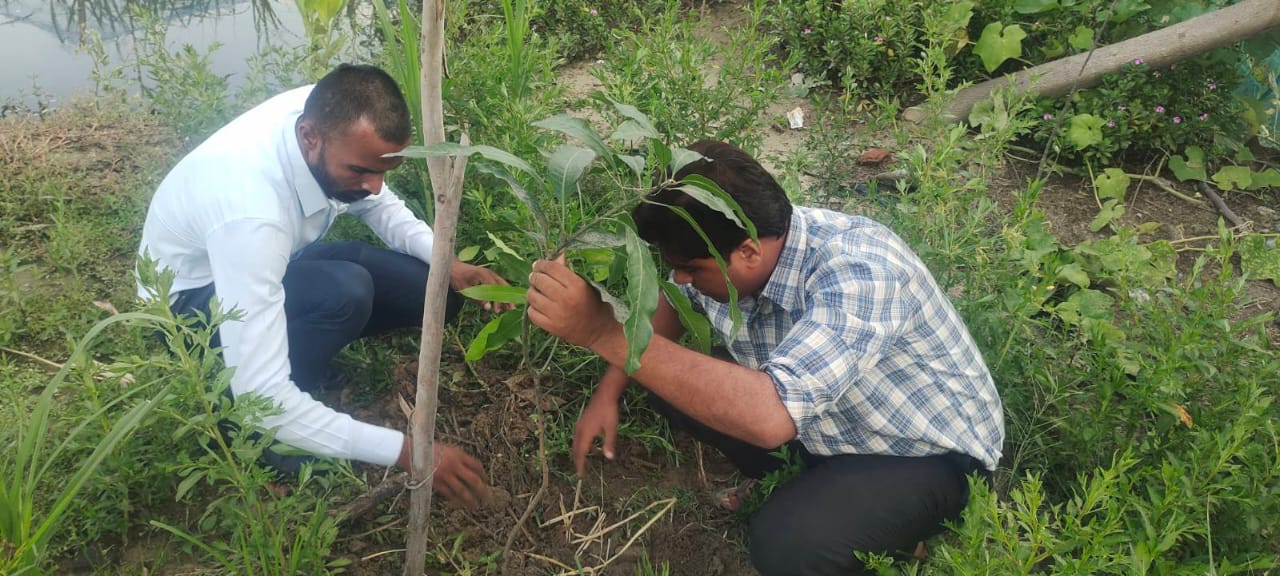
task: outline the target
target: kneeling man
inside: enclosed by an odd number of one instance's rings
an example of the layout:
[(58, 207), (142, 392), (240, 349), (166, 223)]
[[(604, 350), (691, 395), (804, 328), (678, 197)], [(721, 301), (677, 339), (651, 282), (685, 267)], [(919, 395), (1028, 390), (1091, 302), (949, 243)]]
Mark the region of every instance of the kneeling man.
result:
[[(920, 259), (889, 228), (867, 218), (791, 205), (777, 181), (753, 158), (729, 144), (702, 141), (689, 148), (705, 156), (674, 175), (677, 180), (694, 173), (711, 179), (736, 200), (758, 231), (758, 243), (724, 216), (675, 189), (659, 188), (632, 212), (639, 232), (673, 268), (672, 278), (710, 320), (732, 356), (732, 363), (683, 348), (675, 342), (684, 331), (672, 307), (663, 299), (654, 318), (655, 335), (632, 379), (650, 391), (656, 407), (676, 425), (723, 452), (747, 478), (759, 478), (784, 464), (770, 453), (785, 445), (807, 465), (795, 479), (777, 488), (750, 520), (751, 561), (762, 574), (850, 574), (867, 570), (855, 552), (896, 554), (941, 531), (943, 521), (957, 518), (968, 501), (967, 475), (988, 477), (999, 461), (1004, 432), (1001, 402), (983, 358), (955, 309)], [(601, 355), (611, 366), (578, 421), (573, 452), (579, 475), (584, 471), (585, 456), (596, 437), (604, 437), (604, 455), (612, 459), (620, 396), (628, 381), (622, 370), (627, 351), (623, 330), (597, 292), (559, 260), (535, 262), (528, 298), (530, 319), (550, 333)], [(726, 280), (703, 240), (669, 205), (687, 209), (728, 264), (727, 278), (738, 291), (743, 324), (734, 334)]]

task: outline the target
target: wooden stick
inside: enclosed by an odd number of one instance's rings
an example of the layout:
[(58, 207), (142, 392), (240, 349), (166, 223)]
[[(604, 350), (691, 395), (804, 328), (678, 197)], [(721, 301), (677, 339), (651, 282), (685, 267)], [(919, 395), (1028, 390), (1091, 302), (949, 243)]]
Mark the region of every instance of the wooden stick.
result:
[(401, 472), (396, 474), (385, 480), (368, 492), (360, 496), (333, 512), (341, 518), (340, 523), (347, 523), (366, 515), (384, 501), (399, 494), (405, 487), (405, 483), (409, 474)]
[[(427, 161), (435, 207), (434, 240), (424, 305), (415, 403), (411, 427), (411, 499), (408, 537), (406, 547), (405, 576), (420, 576), (424, 574), (428, 543), (434, 462), (434, 432), (437, 409), (440, 361), (446, 299), (454, 253), (457, 220), (459, 211), (462, 174), (453, 173), (465, 170), (465, 164), (442, 157), (431, 157)], [(421, 91), (424, 144), (431, 145), (445, 141), (442, 94), (445, 0), (423, 0), (421, 39)]]
[(1200, 191), (1215, 207), (1222, 216), (1235, 227), (1243, 226), (1243, 220), (1230, 209), (1225, 203), (1221, 196), (1214, 191), (1212, 187), (1205, 182), (1200, 182)]

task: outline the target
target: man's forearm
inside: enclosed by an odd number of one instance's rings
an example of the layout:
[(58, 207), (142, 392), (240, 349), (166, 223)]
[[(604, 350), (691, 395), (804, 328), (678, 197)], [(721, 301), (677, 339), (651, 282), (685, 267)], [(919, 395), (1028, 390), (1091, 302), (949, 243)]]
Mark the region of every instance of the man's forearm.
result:
[[(632, 378), (689, 416), (721, 432), (762, 447), (773, 448), (790, 441), (796, 434), (794, 423), (778, 395), (772, 380), (767, 374), (689, 350), (662, 336), (655, 334), (641, 360), (641, 368)], [(621, 373), (616, 367), (626, 363), (627, 345), (621, 327), (617, 326), (593, 345), (592, 349), (612, 365), (611, 369)]]

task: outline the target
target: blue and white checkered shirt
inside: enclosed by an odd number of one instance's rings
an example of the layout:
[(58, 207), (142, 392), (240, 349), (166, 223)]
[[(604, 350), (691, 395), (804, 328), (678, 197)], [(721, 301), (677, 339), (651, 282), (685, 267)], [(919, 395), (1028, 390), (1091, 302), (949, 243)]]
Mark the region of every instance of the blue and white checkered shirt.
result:
[(697, 307), (704, 311), (738, 363), (769, 374), (797, 429), (797, 439), (813, 454), (878, 454), (924, 456), (955, 452), (971, 455), (993, 471), (1000, 459), (1004, 428), (1001, 402), (985, 363), (961, 319), (924, 264), (896, 234), (874, 220), (824, 210), (796, 207), (778, 264), (760, 295), (740, 299), (745, 328), (733, 339), (729, 305), (717, 302), (687, 285), (681, 287)]

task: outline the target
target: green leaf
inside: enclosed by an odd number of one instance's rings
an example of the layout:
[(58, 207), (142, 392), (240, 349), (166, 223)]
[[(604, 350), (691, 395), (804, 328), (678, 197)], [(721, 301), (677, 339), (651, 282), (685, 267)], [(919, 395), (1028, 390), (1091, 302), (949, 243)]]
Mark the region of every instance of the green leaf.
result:
[(685, 193), (706, 206), (720, 213), (733, 222), (740, 228), (744, 229), (753, 240), (758, 240), (758, 236), (755, 226), (735, 200), (725, 192), (713, 181), (703, 176), (696, 174), (692, 174), (682, 179), (682, 184), (677, 189)]
[(1090, 28), (1081, 25), (1076, 27), (1075, 31), (1068, 37), (1068, 43), (1074, 48), (1081, 51), (1093, 49), (1095, 45), (1095, 41), (1094, 30)]
[(1219, 170), (1212, 178), (1213, 182), (1222, 190), (1226, 191), (1233, 190), (1241, 190), (1249, 188), (1252, 183), (1252, 172), (1248, 167), (1242, 166), (1226, 166)]
[(673, 175), (690, 163), (704, 158), (701, 154), (684, 148), (677, 147), (669, 150), (671, 155), (669, 169)]
[(550, 226), (534, 195), (530, 194), (516, 178), (502, 166), (479, 163), (470, 164), (477, 172), (488, 174), (506, 182), (510, 191), (529, 211), (542, 231), (549, 230)]
[(617, 127), (610, 135), (610, 140), (620, 141), (627, 144), (634, 144), (649, 139), (658, 138), (657, 132), (651, 129), (647, 129), (632, 120), (627, 120)]
[(626, 303), (609, 292), (607, 288), (596, 279), (592, 278), (586, 280), (590, 285), (596, 289), (601, 299), (611, 307), (614, 318), (620, 323), (625, 323), (630, 316), (630, 308)]
[(612, 156), (613, 152), (599, 135), (591, 128), (589, 123), (583, 119), (561, 114), (532, 123), (537, 127), (559, 132), (583, 142), (600, 157), (608, 158)]
[(707, 247), (709, 252), (716, 261), (724, 279), (729, 296), (730, 317), (733, 325), (730, 337), (735, 337), (743, 322), (742, 312), (738, 305), (738, 293), (736, 287), (729, 278), (727, 272), (728, 265), (713, 243), (687, 210), (679, 206), (658, 204), (667, 207), (687, 222), (702, 239)]
[(694, 348), (705, 354), (709, 354), (712, 346), (710, 322), (706, 317), (694, 310), (691, 302), (687, 295), (674, 284), (666, 280), (662, 280), (660, 285), (668, 303), (672, 306), (693, 342)]
[(524, 260), (526, 259), (513, 249), (502, 240), (489, 231), (486, 234), (496, 248), (507, 254), (520, 260)]
[(624, 236), (620, 234), (602, 231), (587, 231), (575, 235), (567, 244), (565, 250), (575, 250), (597, 248), (613, 248), (625, 245), (625, 240)]
[(478, 154), (485, 159), (505, 165), (530, 174), (534, 173), (533, 167), (522, 159), (510, 153), (491, 146), (483, 145), (463, 145), (452, 142), (442, 142), (428, 146), (410, 146), (399, 152), (387, 155), (415, 158), (425, 158), (443, 156), (470, 156)]
[(527, 301), (526, 288), (506, 285), (477, 285), (458, 291), (462, 295), (474, 300), (486, 302), (497, 302), (515, 304), (525, 304)]
[(1016, 24), (1004, 27), (1002, 23), (997, 21), (989, 24), (985, 27), (979, 40), (974, 47), (973, 51), (981, 58), (988, 73), (993, 72), (1008, 59), (1020, 57), (1022, 53), (1022, 40), (1026, 37), (1026, 33)]
[(1170, 169), (1178, 180), (1184, 182), (1191, 180), (1204, 181), (1208, 180), (1204, 158), (1204, 154), (1201, 148), (1194, 146), (1188, 146), (1185, 150), (1186, 157), (1174, 155), (1169, 158), (1169, 165)]
[(1256, 189), (1280, 187), (1280, 170), (1274, 169), (1268, 169), (1263, 171), (1253, 173), (1252, 182), (1250, 189)]
[(646, 160), (644, 157), (633, 155), (626, 155), (618, 154), (617, 159), (629, 167), (635, 175), (637, 179), (644, 179), (646, 176), (645, 172), (646, 164)]
[(1082, 288), (1088, 288), (1090, 285), (1090, 279), (1079, 263), (1072, 263), (1061, 267), (1058, 271), (1056, 281), (1060, 282), (1064, 281), (1073, 284)]
[(646, 134), (648, 138), (660, 138), (659, 133), (651, 122), (648, 116), (639, 111), (639, 109), (631, 105), (621, 103), (614, 100), (606, 95), (605, 99), (612, 103), (621, 115), (633, 122)]
[(475, 259), (481, 248), (477, 245), (471, 245), (460, 250), (457, 256), (458, 260), (465, 262), (469, 262)]
[(630, 226), (623, 226), (623, 232), (625, 236), (627, 289), (626, 298), (630, 313), (623, 325), (627, 343), (627, 355), (624, 368), (625, 373), (630, 375), (639, 370), (641, 357), (647, 348), (653, 334), (652, 317), (657, 308), (659, 291), (657, 271), (648, 247)]
[(972, 108), (969, 118), (970, 126), (983, 126), (987, 132), (999, 132), (1008, 126), (1010, 121), (1010, 115), (1004, 98), (998, 93), (980, 101)]
[(1094, 182), (1095, 188), (1100, 199), (1111, 199), (1119, 202), (1123, 202), (1128, 188), (1131, 183), (1131, 179), (1122, 169), (1116, 168), (1107, 168), (1102, 174), (1097, 176)]
[(1091, 231), (1096, 232), (1100, 231), (1113, 221), (1123, 215), (1125, 210), (1124, 205), (1114, 199), (1110, 199), (1105, 202), (1097, 215), (1090, 225)]
[(1249, 235), (1240, 240), (1238, 251), (1241, 259), (1241, 268), (1244, 274), (1253, 280), (1269, 280), (1280, 287), (1280, 249), (1277, 245), (1276, 238), (1257, 235)]
[(1082, 150), (1102, 141), (1103, 137), (1101, 127), (1107, 122), (1103, 119), (1089, 114), (1076, 114), (1070, 118), (1070, 124), (1067, 134), (1068, 139), (1074, 146), (1076, 150)]
[(1053, 10), (1059, 8), (1058, 0), (1016, 0), (1012, 9), (1021, 14), (1036, 14)]
[(596, 157), (596, 153), (588, 149), (566, 144), (561, 146), (554, 151), (548, 159), (548, 173), (553, 192), (561, 203), (565, 202), (569, 194), (578, 192), (578, 183)]
[(1133, 16), (1150, 9), (1152, 7), (1143, 0), (1116, 0), (1114, 9), (1109, 20), (1113, 23), (1123, 23)]
[(493, 319), (483, 326), (469, 345), (464, 357), (467, 362), (476, 362), (490, 352), (499, 349), (507, 342), (519, 335), (524, 311), (510, 310)]

